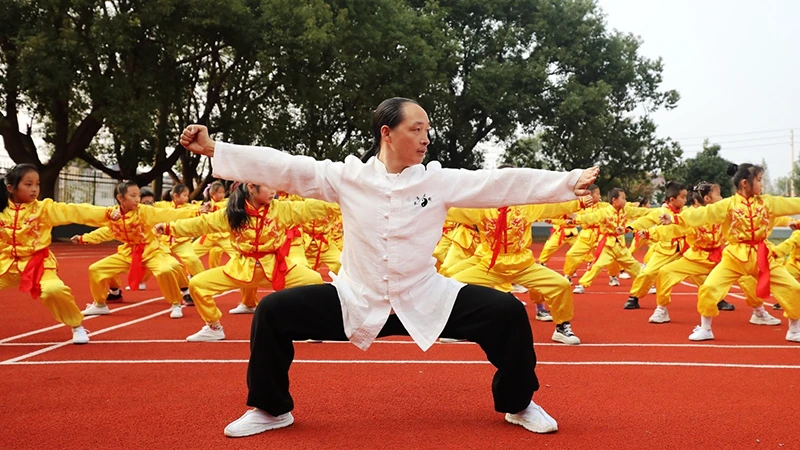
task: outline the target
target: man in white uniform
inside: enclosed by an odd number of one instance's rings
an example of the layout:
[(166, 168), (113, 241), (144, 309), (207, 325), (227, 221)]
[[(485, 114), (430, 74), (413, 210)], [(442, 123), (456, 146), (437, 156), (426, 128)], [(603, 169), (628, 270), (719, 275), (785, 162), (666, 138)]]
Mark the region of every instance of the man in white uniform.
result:
[[(264, 185), (277, 190), (339, 204), (342, 211), (345, 243), (339, 275), (331, 275), (334, 283), (288, 289), (266, 296), (259, 304), (252, 323), (247, 405), (254, 407), (224, 429), (228, 437), (243, 437), (293, 424), (293, 401), (289, 391), (288, 371), (294, 355), (293, 340), (348, 340), (365, 351), (378, 336), (410, 335), (422, 350), (427, 350), (439, 336), (466, 339), (479, 344), (497, 370), (491, 386), (496, 410), (506, 414), (506, 420), (539, 434), (557, 431), (557, 422), (531, 399), (539, 385), (535, 372), (536, 359), (529, 319), (523, 305), (511, 295), (484, 287), (468, 285), (438, 275), (432, 255), (449, 207), (490, 208), (523, 204), (564, 202), (589, 193), (584, 189), (595, 180), (599, 169), (577, 170), (568, 173), (526, 169), (479, 170), (443, 169), (437, 161), (422, 165), (429, 140), (429, 121), (425, 110), (412, 100), (392, 97), (376, 108), (372, 129), (375, 145), (362, 159), (349, 155), (344, 162), (317, 161), (310, 157), (290, 155), (274, 149), (218, 143), (210, 139), (205, 126), (189, 125), (181, 135), (181, 144), (190, 151), (212, 157), (215, 177)], [(223, 330), (206, 329), (210, 340)]]

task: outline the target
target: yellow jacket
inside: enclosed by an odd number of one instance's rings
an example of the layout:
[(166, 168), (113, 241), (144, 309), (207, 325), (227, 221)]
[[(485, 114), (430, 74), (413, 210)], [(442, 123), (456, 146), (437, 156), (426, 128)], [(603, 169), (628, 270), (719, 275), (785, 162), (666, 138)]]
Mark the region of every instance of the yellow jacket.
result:
[(800, 230), (796, 230), (791, 235), (791, 236), (773, 249), (774, 254), (779, 257), (788, 257), (785, 264), (792, 264), (800, 267)]
[(673, 224), (671, 225), (659, 225), (648, 230), (651, 239), (658, 241), (668, 241), (680, 238), (685, 237), (689, 247), (682, 256), (686, 259), (697, 262), (719, 262), (724, 244), (721, 224), (714, 224), (695, 227), (690, 227), (684, 224)]
[[(49, 247), (52, 241), (51, 231), (53, 227), (73, 223), (77, 223), (93, 226), (100, 226), (107, 221), (108, 208), (95, 206), (87, 204), (73, 204), (56, 202), (51, 199), (44, 199), (18, 205), (10, 201), (7, 206), (0, 214), (0, 275), (5, 274), (14, 264), (22, 274), (32, 255)], [(57, 269), (57, 264), (53, 255), (49, 254), (44, 261), (44, 269)]]
[[(630, 226), (635, 231), (640, 231), (647, 230), (653, 227), (660, 225), (660, 219), (663, 214), (670, 214), (674, 215), (680, 213), (674, 209), (666, 203), (657, 208), (653, 208), (645, 215), (635, 220)], [(671, 255), (681, 251), (685, 251), (685, 245), (682, 238), (686, 235), (662, 240), (654, 238), (652, 234), (649, 235), (652, 242), (653, 251), (665, 255)]]
[[(597, 237), (606, 237), (605, 245), (615, 245), (619, 243), (624, 246), (626, 245), (624, 237), (628, 223), (632, 219), (643, 216), (649, 213), (652, 209), (648, 208), (634, 207), (630, 203), (626, 203), (625, 209), (618, 210), (610, 204), (594, 212), (579, 215), (575, 220), (576, 224), (585, 229), (593, 229)], [(621, 228), (621, 232), (617, 231)]]
[(766, 195), (755, 196), (747, 200), (737, 193), (730, 197), (710, 205), (684, 210), (677, 217), (679, 224), (685, 224), (689, 226), (700, 226), (719, 223), (722, 227), (722, 234), (729, 245), (723, 251), (741, 262), (747, 262), (762, 242), (770, 249), (774, 247), (768, 240), (778, 217), (800, 214), (800, 198), (789, 198)]
[[(599, 237), (598, 226), (583, 225), (578, 236), (579, 239), (590, 246), (594, 246), (597, 242)], [(608, 202), (599, 202), (583, 209), (579, 211), (579, 215), (585, 214), (589, 214), (597, 212), (611, 206)]]
[[(81, 237), (81, 244), (95, 244), (113, 240), (117, 240), (123, 243), (118, 248), (118, 254), (130, 258), (135, 247), (139, 245), (144, 246), (141, 260), (146, 261), (156, 252), (160, 250), (166, 253), (170, 253), (170, 249), (161, 242), (153, 232), (153, 228), (156, 224), (195, 216), (196, 212), (192, 208), (170, 209), (162, 209), (140, 204), (137, 209), (129, 211), (123, 215), (121, 219), (114, 221), (107, 219), (102, 225), (107, 226), (107, 230), (96, 230)], [(108, 208), (109, 215), (115, 210), (119, 210), (119, 206)]]
[[(227, 239), (230, 237), (230, 233), (226, 232), (220, 233), (213, 233), (205, 235), (199, 238), (201, 244), (207, 242), (217, 242), (221, 240)], [(227, 198), (219, 202), (212, 202), (210, 213), (226, 209), (228, 201)]]
[[(493, 270), (514, 273), (525, 269), (535, 263), (535, 257), (530, 248), (532, 243), (531, 224), (547, 217), (556, 217), (580, 210), (581, 206), (580, 199), (575, 201), (553, 204), (543, 204), (507, 207), (506, 225), (505, 230), (497, 230), (500, 209), (478, 209), (452, 208), (448, 211), (447, 220), (470, 226), (477, 226), (478, 230), (479, 241), (475, 255), (486, 261)], [(495, 248), (498, 248), (495, 264), (491, 265), (491, 261), (495, 256)], [(500, 241), (496, 241), (499, 235)]]
[[(286, 231), (304, 222), (321, 219), (332, 212), (331, 204), (317, 200), (293, 201), (285, 201), (273, 199), (269, 204), (257, 210), (254, 209), (248, 224), (240, 231), (231, 231), (225, 210), (221, 210), (194, 218), (171, 222), (165, 231), (168, 235), (176, 237), (189, 237), (221, 232), (230, 232), (232, 245), (238, 254), (224, 266), (224, 273), (237, 280), (244, 282), (251, 282), (257, 268), (261, 268), (271, 281), (275, 267), (275, 254), (286, 240)], [(288, 271), (293, 267), (295, 263), (289, 263)]]
[(321, 218), (303, 222), (302, 226), (304, 245), (308, 254), (326, 252), (329, 248), (334, 239), (334, 229), (337, 219), (341, 214), (338, 204), (332, 203), (328, 203), (328, 214)]
[[(159, 209), (178, 210), (188, 209), (193, 211), (194, 213), (191, 217), (198, 215), (202, 203), (190, 202), (178, 206), (172, 201), (157, 201), (152, 206)], [(192, 237), (184, 238), (176, 238), (168, 236), (158, 236), (167, 246), (172, 247), (192, 240)]]

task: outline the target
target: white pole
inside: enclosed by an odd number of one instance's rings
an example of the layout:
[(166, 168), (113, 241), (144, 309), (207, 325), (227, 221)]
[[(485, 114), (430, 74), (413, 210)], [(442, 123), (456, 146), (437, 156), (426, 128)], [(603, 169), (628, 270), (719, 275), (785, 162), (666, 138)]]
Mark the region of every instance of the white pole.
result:
[(790, 172), (789, 180), (790, 192), (790, 197), (795, 197), (794, 174), (795, 163), (794, 144), (794, 134), (793, 129), (790, 132), (791, 157)]

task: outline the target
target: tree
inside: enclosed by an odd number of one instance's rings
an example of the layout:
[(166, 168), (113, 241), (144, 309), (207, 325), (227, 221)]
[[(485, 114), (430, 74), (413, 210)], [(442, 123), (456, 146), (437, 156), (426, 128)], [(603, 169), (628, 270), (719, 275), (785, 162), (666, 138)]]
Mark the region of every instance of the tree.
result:
[(707, 138), (703, 144), (703, 150), (694, 157), (686, 160), (665, 173), (666, 180), (674, 180), (689, 184), (696, 184), (702, 181), (719, 184), (721, 189), (722, 196), (725, 197), (732, 195), (733, 189), (731, 178), (727, 173), (727, 169), (731, 162), (723, 158), (719, 154), (722, 147), (718, 144), (711, 144)]
[(499, 158), (498, 165), (505, 164), (520, 167), (543, 169), (547, 168), (547, 163), (542, 152), (542, 146), (540, 138), (536, 136), (531, 136), (519, 139), (509, 146)]

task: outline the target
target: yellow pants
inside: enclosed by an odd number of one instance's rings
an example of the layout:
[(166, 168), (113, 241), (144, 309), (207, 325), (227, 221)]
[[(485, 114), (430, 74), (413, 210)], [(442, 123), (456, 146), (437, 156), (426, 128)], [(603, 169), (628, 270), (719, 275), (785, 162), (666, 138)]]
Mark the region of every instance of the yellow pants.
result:
[(627, 271), (632, 277), (638, 277), (641, 269), (639, 263), (631, 256), (628, 248), (620, 242), (613, 245), (606, 245), (598, 259), (592, 266), (590, 270), (583, 275), (579, 280), (579, 284), (585, 287), (589, 287), (600, 272), (603, 269), (615, 262), (623, 269)]
[[(596, 243), (591, 245), (583, 241), (578, 239), (574, 245), (570, 249), (567, 253), (564, 265), (564, 273), (571, 276), (576, 273), (579, 264), (584, 261), (590, 262), (594, 260), (594, 252), (596, 247)], [(619, 276), (621, 269), (620, 265), (614, 260), (607, 268), (609, 276)]]
[(452, 244), (452, 239), (446, 236), (442, 236), (437, 244), (432, 255), (437, 261), (436, 265), (437, 271), (443, 263)]
[(194, 277), (204, 271), (205, 269), (197, 255), (193, 249), (193, 245), (191, 241), (188, 241), (176, 244), (171, 247), (171, 251), (173, 255), (178, 257), (182, 262), (187, 272)]
[[(747, 276), (758, 277), (757, 261), (755, 257), (743, 263), (724, 254), (722, 260), (711, 272), (699, 290), (698, 297), (698, 312), (705, 317), (716, 317), (719, 313), (717, 303), (727, 295), (732, 284), (741, 278)], [(800, 319), (800, 298), (798, 294), (800, 290), (800, 284), (779, 261), (774, 260), (770, 261), (770, 289), (772, 294), (784, 310), (786, 316), (793, 320)]]
[[(717, 264), (710, 261), (705, 261), (701, 262), (688, 260), (685, 258), (681, 258), (662, 267), (657, 277), (656, 282), (657, 293), (656, 296), (658, 306), (667, 307), (671, 302), (671, 293), (674, 287), (685, 279), (690, 278), (698, 287), (704, 284), (708, 276)], [(757, 297), (755, 293), (757, 283), (755, 278), (750, 276), (746, 276), (739, 279), (738, 282), (745, 295), (747, 304), (752, 307), (758, 307), (763, 305), (763, 300)]]
[(573, 236), (565, 237), (564, 241), (559, 244), (560, 237), (560, 233), (552, 233), (545, 243), (539, 256), (539, 262), (543, 264), (547, 263), (554, 254), (562, 245), (567, 244), (572, 246), (578, 241), (577, 236)]
[(790, 276), (800, 281), (800, 267), (797, 263), (787, 262), (787, 263), (783, 265), (785, 266)]
[(439, 273), (449, 277), (456, 273), (455, 268), (458, 264), (468, 260), (474, 255), (474, 248), (466, 249), (457, 244), (450, 245), (450, 247), (442, 265), (440, 266)]
[[(73, 328), (81, 325), (83, 318), (83, 314), (76, 304), (75, 299), (69, 287), (65, 285), (59, 277), (54, 269), (45, 269), (42, 276), (41, 283), (41, 300), (44, 305), (51, 313), (55, 320)], [(21, 273), (16, 270), (14, 264), (11, 269), (0, 277), (0, 290), (14, 288), (18, 288), (21, 280)]]
[[(143, 261), (146, 270), (150, 271), (155, 277), (161, 291), (165, 298), (170, 304), (179, 305), (183, 299), (179, 287), (180, 275), (182, 268), (176, 259), (160, 251), (155, 251), (147, 260)], [(114, 254), (92, 264), (89, 268), (90, 289), (94, 302), (99, 305), (105, 304), (108, 287), (118, 275), (128, 272), (130, 268), (131, 262), (129, 258), (118, 254)]]
[(533, 294), (535, 292), (541, 295), (550, 309), (555, 324), (567, 322), (573, 318), (574, 312), (573, 308), (574, 304), (570, 283), (556, 272), (538, 264), (533, 264), (528, 268), (513, 274), (504, 274), (497, 271), (488, 269), (488, 263), (482, 259), (478, 264), (456, 273), (452, 278), (460, 282), (492, 287), (506, 283), (515, 283), (525, 287)]
[[(241, 288), (243, 297), (242, 303), (249, 307), (257, 306), (256, 293), (258, 287), (271, 287), (271, 281), (258, 266), (255, 272), (252, 281), (247, 283), (234, 279), (224, 273), (224, 267), (218, 267), (204, 272), (190, 280), (189, 289), (199, 315), (208, 323), (217, 322), (222, 315), (215, 302), (213, 296), (232, 289)], [(319, 273), (302, 265), (297, 265), (287, 272), (285, 288), (316, 284), (322, 284), (323, 280)]]
[(655, 253), (645, 267), (634, 280), (630, 291), (630, 295), (639, 299), (643, 298), (647, 295), (650, 288), (654, 285), (659, 274), (663, 267), (682, 258), (681, 254), (676, 252), (670, 255), (665, 255), (661, 253)]
[(192, 248), (195, 254), (199, 258), (201, 258), (207, 254), (209, 254), (208, 263), (209, 268), (214, 268), (220, 266), (222, 254), (227, 253), (232, 259), (235, 255), (235, 251), (232, 246), (229, 237), (218, 239), (211, 239), (207, 238), (199, 238), (192, 243)]
[[(322, 251), (319, 255), (319, 263), (323, 263), (327, 266), (329, 270), (335, 274), (337, 274), (341, 266), (341, 251), (334, 245), (331, 243), (326, 251)], [(310, 246), (306, 251), (305, 256), (309, 264), (314, 265), (317, 263), (317, 257), (318, 253), (316, 249), (312, 250)], [(317, 270), (320, 268), (318, 267), (312, 267), (312, 269)]]

